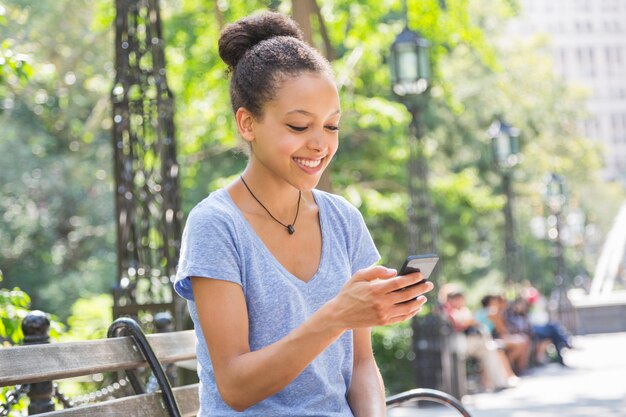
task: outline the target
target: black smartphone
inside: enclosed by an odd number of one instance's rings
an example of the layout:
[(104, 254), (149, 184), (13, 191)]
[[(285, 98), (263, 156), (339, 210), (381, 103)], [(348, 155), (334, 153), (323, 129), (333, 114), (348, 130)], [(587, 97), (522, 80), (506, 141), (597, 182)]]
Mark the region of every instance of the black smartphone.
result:
[(424, 254), (420, 255), (414, 255), (408, 256), (398, 273), (399, 276), (404, 275), (415, 272), (421, 272), (423, 276), (423, 280), (427, 280), (431, 274), (435, 267), (439, 259), (438, 255), (434, 254)]

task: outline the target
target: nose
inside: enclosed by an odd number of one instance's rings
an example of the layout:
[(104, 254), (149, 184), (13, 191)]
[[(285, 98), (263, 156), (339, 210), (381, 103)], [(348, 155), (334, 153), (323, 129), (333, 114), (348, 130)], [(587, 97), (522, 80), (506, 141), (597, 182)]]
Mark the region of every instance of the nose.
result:
[(319, 131), (315, 130), (317, 131), (312, 132), (310, 136), (307, 141), (307, 148), (311, 150), (322, 153), (326, 148), (328, 146), (326, 137), (323, 130)]

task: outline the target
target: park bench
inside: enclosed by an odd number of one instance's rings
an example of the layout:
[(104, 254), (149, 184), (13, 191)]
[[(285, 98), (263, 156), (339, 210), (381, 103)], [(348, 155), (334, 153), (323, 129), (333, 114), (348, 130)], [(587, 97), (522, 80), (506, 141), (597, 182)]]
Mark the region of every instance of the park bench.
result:
[[(29, 415), (37, 414), (43, 417), (76, 417), (80, 416), (101, 417), (109, 416), (166, 417), (195, 416), (199, 407), (197, 383), (171, 388), (164, 366), (196, 359), (195, 347), (196, 337), (192, 330), (150, 334), (145, 335), (138, 324), (132, 319), (126, 318), (116, 319), (109, 329), (107, 339), (73, 342), (48, 343), (46, 317), (45, 313), (37, 312), (34, 316), (34, 327), (30, 329), (22, 324), (25, 336), (25, 345), (5, 348), (0, 348), (0, 387), (11, 386), (16, 388), (6, 401), (13, 404), (21, 394), (27, 393), (30, 398)], [(57, 400), (66, 408), (54, 411), (55, 405), (52, 399), (55, 389), (52, 381), (79, 376), (124, 371), (126, 378), (134, 393), (119, 399), (104, 395), (105, 399), (97, 403), (75, 407), (66, 399), (57, 394)], [(440, 391), (428, 389), (416, 389), (387, 398), (387, 405), (391, 407), (410, 401), (425, 400), (443, 404), (454, 409), (464, 416), (471, 416), (454, 397)], [(140, 369), (150, 369), (153, 373), (152, 381), (156, 380), (155, 389), (148, 389), (138, 376)], [(7, 414), (11, 404), (0, 404), (0, 416)]]

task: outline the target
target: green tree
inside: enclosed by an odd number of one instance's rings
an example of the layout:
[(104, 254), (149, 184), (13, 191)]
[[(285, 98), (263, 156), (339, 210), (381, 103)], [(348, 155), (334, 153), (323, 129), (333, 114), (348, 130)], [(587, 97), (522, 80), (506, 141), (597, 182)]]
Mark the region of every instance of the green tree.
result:
[(114, 281), (113, 208), (110, 170), (112, 165), (108, 129), (110, 123), (108, 98), (111, 70), (111, 25), (101, 26), (93, 18), (106, 2), (37, 2), (16, 0), (4, 2), (5, 27), (0, 27), (0, 35), (12, 49), (27, 57), (31, 77), (18, 83), (11, 76), (1, 83), (4, 97), (0, 122), (3, 126), (3, 136), (0, 142), (0, 163), (4, 168), (0, 174), (0, 210), (3, 220), (0, 224), (0, 257), (7, 287), (19, 285), (31, 294), (33, 304), (41, 309), (54, 312), (64, 318), (69, 312), (68, 298), (72, 300), (84, 295), (108, 292)]

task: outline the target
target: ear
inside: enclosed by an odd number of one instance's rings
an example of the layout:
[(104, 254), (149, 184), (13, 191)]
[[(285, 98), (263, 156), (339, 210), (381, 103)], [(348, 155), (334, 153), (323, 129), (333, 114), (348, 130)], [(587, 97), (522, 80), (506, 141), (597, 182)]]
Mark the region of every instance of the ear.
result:
[(239, 132), (242, 138), (248, 142), (252, 142), (255, 138), (254, 131), (254, 125), (255, 119), (252, 113), (243, 107), (237, 109), (235, 117), (236, 117), (236, 121)]

